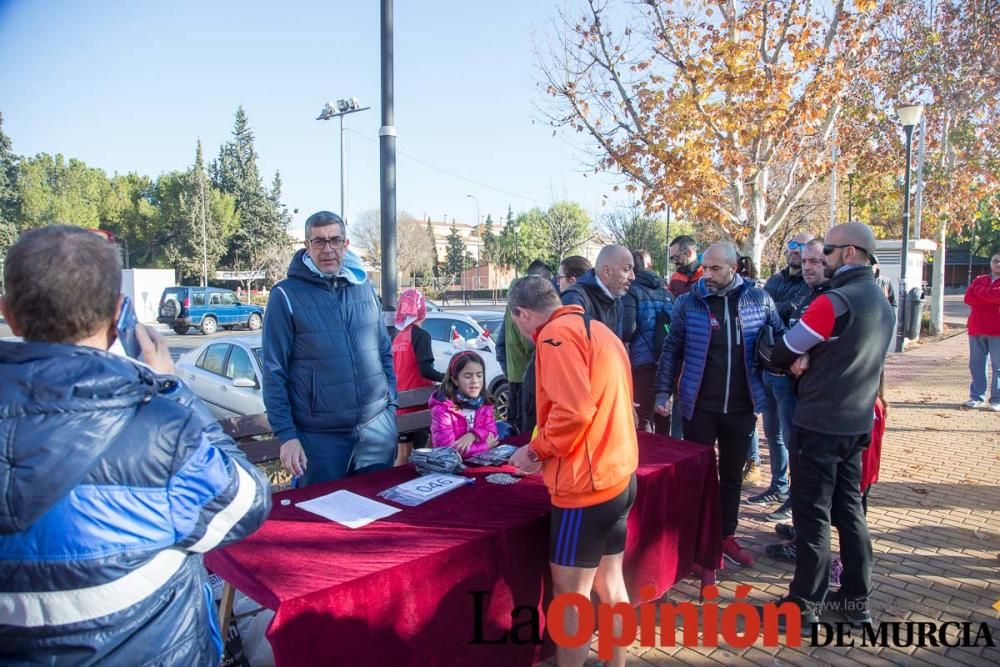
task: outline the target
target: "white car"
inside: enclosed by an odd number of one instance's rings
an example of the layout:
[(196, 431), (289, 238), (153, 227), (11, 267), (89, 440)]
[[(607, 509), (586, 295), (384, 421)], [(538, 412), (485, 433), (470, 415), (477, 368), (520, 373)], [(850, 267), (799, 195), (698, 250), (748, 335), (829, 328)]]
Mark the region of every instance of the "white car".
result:
[[(464, 342), (465, 347), (477, 351), (484, 359), (486, 366), (485, 371), (486, 385), (495, 399), (495, 413), (498, 419), (506, 419), (509, 400), (509, 389), (507, 380), (496, 358), (496, 345), (495, 341), (499, 326), (489, 326), (498, 323), (502, 326), (504, 312), (491, 311), (444, 311), (442, 312), (428, 312), (422, 328), (430, 334), (435, 360), (435, 369), (445, 374), (453, 355), (462, 348), (462, 344), (453, 343), (453, 329)], [(483, 338), (484, 326), (480, 325), (480, 321), (490, 328), (490, 336)]]
[(209, 342), (181, 355), (175, 364), (177, 373), (196, 395), (204, 401), (217, 418), (226, 418), (239, 415), (251, 415), (265, 413), (262, 395), (261, 350), (261, 335), (253, 335), (228, 337)]

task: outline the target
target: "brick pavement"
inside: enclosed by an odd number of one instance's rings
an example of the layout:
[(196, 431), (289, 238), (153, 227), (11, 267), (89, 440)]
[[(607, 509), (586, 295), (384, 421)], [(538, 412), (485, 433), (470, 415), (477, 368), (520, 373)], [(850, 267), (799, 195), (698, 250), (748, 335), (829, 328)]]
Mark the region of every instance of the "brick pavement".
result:
[[(1000, 599), (1000, 416), (984, 410), (968, 411), (956, 407), (968, 397), (967, 338), (963, 332), (949, 338), (921, 345), (901, 355), (894, 355), (887, 361), (888, 396), (890, 403), (880, 479), (870, 493), (868, 518), (874, 549), (872, 609), (877, 621), (954, 621), (989, 622), (996, 648), (919, 648), (835, 647), (765, 648), (760, 641), (752, 647), (645, 648), (636, 643), (630, 649), (629, 665), (715, 664), (952, 665), (1000, 664), (1000, 622), (992, 605)], [(734, 601), (736, 584), (751, 584), (753, 601), (768, 601), (787, 591), (794, 565), (766, 557), (763, 546), (778, 540), (762, 510), (743, 503), (739, 536), (758, 561), (752, 567), (719, 571), (720, 606)], [(667, 593), (664, 602), (698, 601), (698, 585), (688, 578)], [(766, 487), (767, 474), (759, 486), (744, 490), (744, 498)], [(599, 664), (593, 651), (587, 665)], [(824, 620), (841, 620), (831, 613)]]

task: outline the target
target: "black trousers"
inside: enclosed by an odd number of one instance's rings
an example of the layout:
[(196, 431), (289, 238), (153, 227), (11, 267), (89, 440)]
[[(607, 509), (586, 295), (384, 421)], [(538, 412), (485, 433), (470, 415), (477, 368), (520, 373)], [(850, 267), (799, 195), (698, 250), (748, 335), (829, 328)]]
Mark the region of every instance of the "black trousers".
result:
[(656, 363), (632, 367), (633, 391), (634, 401), (639, 404), (636, 408), (639, 419), (638, 430), (648, 432), (654, 432), (661, 435), (670, 435), (670, 418), (661, 416), (655, 413), (655, 387)]
[(683, 425), (685, 439), (708, 445), (718, 444), (718, 468), (720, 488), (722, 536), (727, 537), (735, 534), (738, 520), (743, 469), (756, 421), (756, 415), (751, 411), (726, 414), (695, 409), (691, 419), (685, 419)]
[(872, 548), (860, 492), (861, 468), (861, 452), (870, 444), (871, 433), (852, 436), (831, 436), (795, 426), (791, 438), (794, 463), (791, 467), (793, 520), (796, 531), (797, 558), (794, 577), (789, 590), (791, 597), (811, 603), (822, 603), (827, 595), (829, 578), (831, 524), (837, 527), (840, 539), (840, 555), (844, 568), (841, 578), (841, 589), (846, 598), (852, 600), (867, 599), (870, 591)]
[(509, 393), (508, 398), (507, 416), (506, 421), (512, 425), (516, 429), (520, 431), (521, 420), (520, 416), (521, 412), (521, 382), (508, 382)]

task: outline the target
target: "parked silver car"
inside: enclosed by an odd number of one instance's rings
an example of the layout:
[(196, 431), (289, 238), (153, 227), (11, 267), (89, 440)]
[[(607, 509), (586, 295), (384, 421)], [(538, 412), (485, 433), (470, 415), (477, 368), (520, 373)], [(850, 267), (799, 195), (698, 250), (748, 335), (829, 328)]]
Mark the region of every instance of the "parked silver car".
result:
[(180, 356), (175, 365), (179, 377), (205, 402), (216, 417), (225, 418), (240, 415), (260, 414), (265, 412), (261, 389), (262, 385), (261, 336), (257, 334), (219, 339), (204, 344)]

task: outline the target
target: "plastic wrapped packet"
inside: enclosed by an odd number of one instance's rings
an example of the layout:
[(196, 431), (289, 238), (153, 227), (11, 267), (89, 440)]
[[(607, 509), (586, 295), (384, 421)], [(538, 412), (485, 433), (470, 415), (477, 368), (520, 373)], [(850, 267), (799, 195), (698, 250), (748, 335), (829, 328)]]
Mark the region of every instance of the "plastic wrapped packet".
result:
[(499, 445), (470, 458), (465, 461), (466, 465), (483, 466), (500, 466), (506, 464), (512, 455), (517, 451), (518, 447), (511, 445)]

